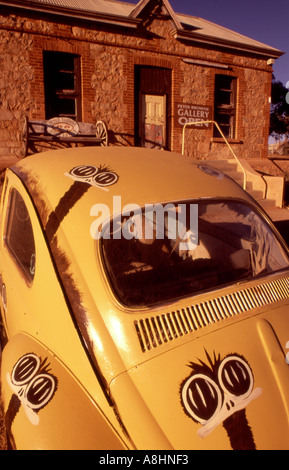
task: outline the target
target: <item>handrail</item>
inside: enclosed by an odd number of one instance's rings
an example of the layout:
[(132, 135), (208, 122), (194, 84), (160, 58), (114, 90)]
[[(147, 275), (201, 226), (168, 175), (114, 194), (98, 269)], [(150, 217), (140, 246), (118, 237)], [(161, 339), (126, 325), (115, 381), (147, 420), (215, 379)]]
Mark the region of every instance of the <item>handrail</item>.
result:
[(217, 128), (221, 136), (224, 140), (234, 157), (241, 169), (244, 175), (243, 189), (247, 190), (246, 189), (246, 185), (247, 181), (246, 171), (243, 167), (240, 161), (233, 150), (228, 141), (221, 130), (218, 124), (214, 121), (199, 121), (195, 122), (191, 122), (187, 123), (183, 126), (182, 145), (182, 155), (184, 155), (185, 141), (185, 131), (187, 126), (191, 125), (208, 124), (213, 123)]

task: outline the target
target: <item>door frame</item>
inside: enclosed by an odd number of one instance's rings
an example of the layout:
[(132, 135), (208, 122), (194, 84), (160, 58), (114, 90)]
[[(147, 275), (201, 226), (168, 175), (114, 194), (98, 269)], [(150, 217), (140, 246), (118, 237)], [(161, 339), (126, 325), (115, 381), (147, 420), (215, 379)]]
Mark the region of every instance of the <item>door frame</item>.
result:
[(171, 112), (172, 104), (172, 70), (167, 68), (150, 66), (139, 66), (135, 66), (135, 146), (142, 146), (142, 94), (149, 95), (165, 96), (166, 102), (166, 124), (165, 126), (166, 130), (165, 143), (164, 150), (171, 150), (171, 118), (172, 110)]

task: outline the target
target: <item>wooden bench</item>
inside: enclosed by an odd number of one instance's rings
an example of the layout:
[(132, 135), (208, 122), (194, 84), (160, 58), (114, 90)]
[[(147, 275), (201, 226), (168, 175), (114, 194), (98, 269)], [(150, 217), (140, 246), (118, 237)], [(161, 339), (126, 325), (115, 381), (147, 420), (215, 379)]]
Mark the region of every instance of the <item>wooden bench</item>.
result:
[(108, 146), (108, 132), (107, 127), (104, 121), (98, 120), (96, 124), (80, 122), (77, 122), (69, 118), (61, 117), (53, 118), (49, 120), (28, 120), (27, 115), (25, 118), (23, 133), (24, 151), (24, 156), (28, 155), (29, 144), (32, 142), (46, 142), (96, 144), (103, 146)]

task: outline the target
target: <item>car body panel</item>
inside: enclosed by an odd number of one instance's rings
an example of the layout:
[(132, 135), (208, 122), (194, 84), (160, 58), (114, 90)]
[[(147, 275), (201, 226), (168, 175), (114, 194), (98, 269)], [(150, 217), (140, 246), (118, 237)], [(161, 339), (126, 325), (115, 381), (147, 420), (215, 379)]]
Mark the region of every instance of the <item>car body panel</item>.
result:
[[(205, 336), (193, 335), (191, 340), (168, 351), (134, 368), (114, 380), (111, 386), (114, 396), (121, 395), (128, 386), (130, 379), (141, 395), (143, 399), (174, 449), (259, 449), (288, 449), (289, 430), (288, 425), (288, 365), (284, 358), (284, 349), (281, 345), (279, 333), (285, 327), (288, 335), (288, 306), (283, 305), (264, 314), (258, 314), (217, 330), (210, 329)], [(208, 374), (207, 369), (213, 370), (213, 365), (232, 356), (241, 357), (249, 366), (253, 373), (253, 388), (250, 394), (239, 402), (237, 398), (228, 395), (218, 415), (207, 427), (194, 420), (185, 409), (181, 396), (184, 384), (193, 374), (192, 362), (198, 374)], [(235, 419), (227, 427), (225, 422), (230, 416)], [(229, 407), (234, 414), (227, 416), (225, 406)], [(216, 371), (213, 380), (219, 385)], [(126, 412), (119, 406), (120, 412)], [(273, 325), (279, 326), (275, 331)], [(129, 422), (128, 415), (125, 422)], [(133, 422), (129, 428), (133, 429)]]
[[(2, 374), (2, 383), (6, 407), (6, 414), (5, 418), (7, 431), (13, 446), (13, 439), (17, 445), (17, 450), (37, 450), (42, 449), (59, 450), (104, 449), (123, 450), (127, 448), (121, 438), (115, 432), (105, 416), (77, 379), (53, 353), (29, 336), (19, 333), (12, 338), (3, 352), (3, 365), (7, 374)], [(25, 373), (29, 359), (32, 354), (27, 351), (33, 351), (33, 355), (40, 360), (39, 369), (22, 383), (20, 379)], [(44, 380), (46, 376), (53, 381), (54, 389), (50, 396), (47, 390), (46, 392)], [(42, 393), (47, 395), (43, 407), (37, 408), (37, 397)], [(14, 371), (16, 367), (21, 369), (17, 375)]]
[[(4, 240), (1, 256), (3, 261), (1, 274), (2, 290), (5, 285), (6, 306), (3, 310), (4, 329), (9, 338), (14, 336), (21, 330), (36, 338), (56, 353), (74, 373), (94, 389), (97, 382), (75, 326), (65, 294), (59, 281), (58, 273), (54, 268), (53, 262), (33, 206), (20, 182), (13, 173), (9, 173), (9, 184), (21, 192), (27, 206), (33, 224), (36, 249), (36, 258), (37, 268), (33, 284), (29, 286), (19, 271), (14, 261), (6, 248)], [(3, 211), (2, 224), (2, 232), (3, 234), (6, 221), (6, 215)], [(4, 197), (3, 205), (8, 206), (9, 190)], [(66, 348), (63, 348), (64, 331)], [(7, 282), (12, 278), (14, 282)], [(57, 318), (56, 322), (54, 314)]]
[[(95, 341), (101, 351), (101, 370), (108, 384), (113, 377), (131, 366), (135, 348), (127, 344), (122, 348), (130, 362), (125, 364), (117, 358), (118, 354), (111, 354), (110, 358), (105, 358), (105, 351), (114, 349), (114, 344), (110, 344), (110, 339), (120, 325), (132, 322), (122, 316), (123, 307), (118, 304), (107, 281), (97, 244), (90, 234), (91, 225), (95, 218), (90, 215), (90, 210), (99, 200), (109, 208), (111, 216), (121, 210), (113, 201), (113, 196), (120, 194), (122, 207), (133, 202), (141, 206), (159, 201), (181, 200), (187, 197), (212, 197), (218, 193), (223, 198), (227, 193), (252, 201), (239, 186), (219, 172), (211, 174), (201, 170), (188, 159), (179, 155), (167, 153), (159, 155), (157, 151), (150, 153), (143, 149), (108, 148), (97, 152), (97, 161), (95, 157), (95, 149), (85, 148), (81, 153), (69, 151), (69, 159), (61, 158), (53, 152), (43, 156), (35, 156), (25, 160), (13, 170), (22, 178), (37, 207), (44, 228), (52, 212), (56, 212), (61, 200), (65, 206), (65, 196), (75, 184), (84, 187), (85, 193), (75, 200), (75, 208), (65, 209), (67, 213), (57, 230), (57, 237), (53, 236), (50, 245), (54, 259), (61, 265), (65, 257), (67, 276), (62, 277), (66, 292), (74, 309), (75, 315), (80, 318), (79, 324), (82, 324), (83, 315), (88, 316), (86, 323), (89, 324), (90, 335), (98, 336), (97, 332), (101, 331), (101, 341)], [(106, 188), (92, 187), (85, 182), (74, 181), (66, 174), (78, 165), (95, 165), (96, 161), (99, 166), (104, 165), (114, 170), (119, 177), (117, 183)], [(149, 183), (140, 187), (138, 178), (132, 179), (130, 168), (137, 163), (137, 159), (144, 156), (147, 160), (141, 177)], [(95, 290), (95, 279), (98, 275), (101, 280)], [(98, 264), (91, 254), (96, 252)], [(60, 277), (65, 270), (59, 267)], [(182, 166), (178, 165), (178, 159), (182, 161)], [(53, 184), (49, 185), (49, 180), (53, 178)], [(111, 334), (107, 338), (107, 328)], [(57, 175), (54, 170), (57, 164)], [(118, 315), (121, 306), (121, 317)], [(85, 239), (85, 243), (78, 242)], [(82, 330), (83, 335), (88, 334)], [(194, 184), (190, 184), (193, 178)]]
[[(57, 240), (53, 235), (50, 244), (53, 255), (57, 263), (61, 264), (65, 258), (69, 275), (61, 280), (66, 283), (66, 292), (74, 306), (74, 310), (78, 309), (79, 318), (83, 317), (83, 309), (88, 315), (96, 309), (100, 314), (89, 317), (90, 329), (96, 336), (96, 331), (100, 331), (100, 325), (102, 312), (114, 308), (115, 300), (108, 299), (107, 293), (110, 289), (101, 270), (101, 263), (96, 264), (94, 257), (90, 255), (95, 252), (95, 241), (90, 235), (90, 228), (94, 219), (90, 214), (91, 207), (100, 200), (110, 209), (111, 216), (114, 212), (113, 196), (120, 194), (122, 198), (122, 206), (134, 201), (140, 205), (158, 200), (168, 200), (178, 198), (182, 199), (192, 193), (191, 178), (185, 170), (180, 171), (175, 155), (166, 154), (165, 158), (155, 153), (147, 157), (152, 161), (146, 162), (146, 175), (141, 176), (151, 182), (142, 189), (137, 181), (133, 181), (129, 169), (137, 161), (138, 155), (148, 155), (141, 149), (135, 149), (131, 153), (127, 149), (111, 148), (104, 152), (97, 152), (97, 162), (95, 156), (95, 149), (85, 148), (80, 152), (69, 152), (69, 159), (61, 158), (53, 152), (48, 155), (34, 156), (25, 160), (12, 170), (21, 177), (36, 205), (44, 228), (51, 214), (55, 213), (60, 204), (66, 205), (65, 195), (76, 185), (84, 187), (85, 193), (75, 200), (75, 210), (66, 207), (67, 215), (62, 220), (57, 230)], [(107, 188), (91, 187), (85, 182), (74, 181), (67, 175), (69, 171), (78, 165), (95, 165), (96, 161), (99, 166), (104, 165), (113, 169), (119, 176), (117, 183)], [(188, 167), (202, 176), (207, 185), (202, 187), (204, 194), (215, 194), (212, 183), (213, 179), (223, 195), (235, 185), (228, 179), (224, 179), (219, 173), (216, 178), (203, 172), (187, 161)], [(121, 373), (126, 367), (121, 363), (110, 366), (112, 359), (103, 358), (103, 372), (107, 366), (107, 381), (110, 381), (115, 373)], [(101, 274), (104, 282), (99, 284), (96, 291), (93, 279)], [(101, 341), (105, 341), (106, 330), (102, 327)], [(104, 348), (100, 345), (101, 349), (105, 351), (114, 348), (112, 344)], [(200, 193), (200, 186), (192, 189), (196, 195)], [(107, 314), (103, 321), (112, 321)], [(237, 192), (243, 193), (242, 189), (237, 186)], [(81, 238), (86, 243), (78, 243)], [(181, 183), (173, 187), (176, 181)], [(187, 177), (187, 184), (182, 180)], [(58, 168), (57, 174), (55, 170), (56, 164)], [(60, 276), (63, 269), (59, 268)], [(81, 295), (81, 300), (75, 301)], [(118, 355), (113, 355), (115, 361)], [(81, 267), (78, 260), (82, 260)], [(93, 326), (94, 321), (97, 325)]]
[[(238, 282), (156, 305), (128, 308), (118, 300), (108, 279), (102, 256), (101, 241), (93, 236), (94, 222), (101, 219), (98, 211), (103, 207), (102, 222), (109, 220), (129, 204), (144, 205), (176, 201), (231, 200), (242, 201), (261, 215), (282, 245), (282, 240), (265, 213), (243, 189), (229, 178), (207, 165), (173, 153), (114, 147), (103, 148), (87, 148), (47, 152), (29, 157), (7, 171), (1, 206), (0, 272), (1, 276), (1, 314), (7, 342), (3, 350), (1, 378), (5, 408), (10, 434), (17, 448), (106, 448), (152, 449), (233, 448), (238, 444), (232, 442), (222, 423), (228, 423), (224, 410), (229, 403), (225, 402), (207, 426), (192, 419), (183, 390), (190, 395), (193, 384), (191, 363), (198, 364), (196, 368), (202, 386), (196, 386), (197, 396), (203, 386), (214, 391), (211, 395), (220, 400), (223, 392), (217, 383), (219, 370), (228, 376), (227, 365), (251, 387), (247, 393), (242, 393), (243, 407), (239, 411), (246, 415), (251, 434), (238, 446), (264, 448), (288, 448), (288, 418), (286, 345), (288, 340), (289, 290), (289, 270)], [(39, 424), (31, 423), (23, 405), (14, 396), (14, 405), (19, 408), (15, 417), (11, 418), (11, 396), (28, 393), (15, 390), (12, 379), (15, 364), (27, 355), (28, 359), (45, 361), (57, 382), (56, 390), (46, 406), (39, 411)], [(23, 198), (31, 220), (35, 240), (36, 264), (33, 282), (27, 282), (12, 258), (5, 239), (8, 204), (12, 188), (16, 188)], [(210, 376), (209, 380), (203, 380), (205, 373), (199, 371), (200, 364)], [(77, 428), (84, 429), (78, 441)], [(203, 407), (206, 401), (204, 397), (198, 406)], [(231, 400), (237, 408), (240, 401)]]
[[(222, 173), (210, 167), (206, 161), (202, 164), (187, 157), (171, 152), (160, 152), (141, 148), (113, 147), (104, 148), (84, 147), (80, 152), (78, 148), (32, 155), (11, 168), (25, 183), (30, 193), (38, 196), (40, 200), (49, 205), (51, 210), (55, 209), (63, 196), (73, 183), (77, 181), (77, 177), (69, 174), (72, 169), (81, 165), (104, 167), (116, 173), (118, 179), (108, 186), (93, 185), (94, 192), (87, 191), (84, 196), (89, 198), (93, 205), (99, 199), (108, 205), (112, 213), (113, 205), (112, 195), (121, 195), (123, 205), (133, 202), (142, 205), (155, 202), (210, 197), (227, 197), (231, 190), (235, 197), (250, 201), (251, 197), (243, 191), (241, 187)], [(70, 215), (74, 218), (74, 222), (78, 224), (78, 210)], [(88, 176), (83, 184), (90, 186)], [(140, 184), (143, 180), (145, 184)]]

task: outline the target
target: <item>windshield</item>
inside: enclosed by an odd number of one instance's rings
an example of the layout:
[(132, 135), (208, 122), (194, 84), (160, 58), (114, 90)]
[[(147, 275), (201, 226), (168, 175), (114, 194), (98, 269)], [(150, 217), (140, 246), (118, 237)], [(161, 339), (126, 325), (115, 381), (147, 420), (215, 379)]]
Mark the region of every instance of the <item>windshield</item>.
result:
[(288, 258), (280, 243), (263, 219), (248, 206), (240, 202), (199, 202), (198, 204), (189, 201), (181, 203), (150, 206), (119, 216), (105, 226), (102, 232), (102, 252), (105, 265), (113, 290), (122, 304), (131, 307), (141, 307), (179, 298), (239, 281), (274, 272), (288, 267)]

